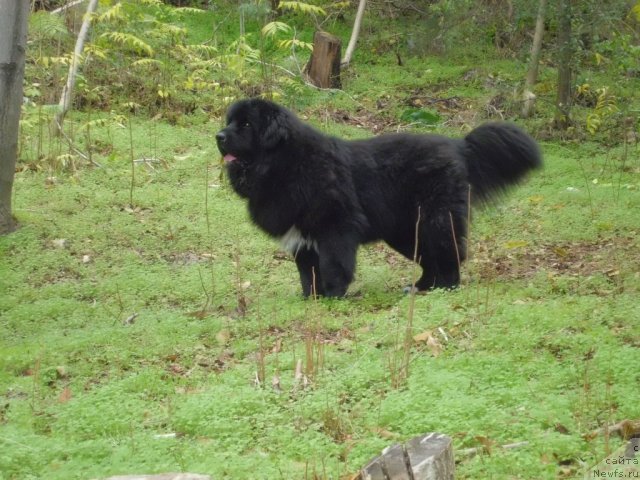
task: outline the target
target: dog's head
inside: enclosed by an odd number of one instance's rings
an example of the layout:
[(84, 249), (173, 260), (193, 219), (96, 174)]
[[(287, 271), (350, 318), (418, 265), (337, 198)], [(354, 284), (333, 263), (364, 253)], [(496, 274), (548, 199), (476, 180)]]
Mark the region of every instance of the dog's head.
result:
[(237, 163), (246, 167), (258, 160), (266, 153), (273, 150), (288, 139), (290, 134), (289, 119), (291, 115), (287, 110), (274, 103), (259, 99), (249, 99), (236, 102), (229, 109), (226, 116), (226, 126), (216, 134), (218, 148), (228, 166)]

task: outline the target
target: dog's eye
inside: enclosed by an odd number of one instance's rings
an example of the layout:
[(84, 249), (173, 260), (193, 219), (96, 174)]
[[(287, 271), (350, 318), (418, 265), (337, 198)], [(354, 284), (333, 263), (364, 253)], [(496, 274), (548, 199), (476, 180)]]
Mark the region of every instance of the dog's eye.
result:
[(243, 127), (241, 128), (250, 128), (251, 126), (251, 125), (248, 121), (244, 121), (246, 122), (243, 122), (241, 126)]

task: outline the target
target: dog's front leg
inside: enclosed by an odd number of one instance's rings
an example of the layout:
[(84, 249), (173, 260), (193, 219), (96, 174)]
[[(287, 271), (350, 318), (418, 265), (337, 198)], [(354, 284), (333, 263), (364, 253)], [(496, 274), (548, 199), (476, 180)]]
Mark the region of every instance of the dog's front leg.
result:
[(327, 297), (342, 297), (346, 294), (349, 284), (353, 281), (356, 263), (356, 255), (359, 242), (354, 238), (348, 234), (338, 234), (340, 233), (327, 236), (318, 240), (318, 249), (320, 276), (320, 283), (323, 295)]
[(295, 255), (295, 261), (299, 274), (304, 297), (307, 298), (310, 296), (323, 295), (324, 292), (320, 275), (320, 266), (318, 253), (315, 249), (303, 248), (298, 249)]

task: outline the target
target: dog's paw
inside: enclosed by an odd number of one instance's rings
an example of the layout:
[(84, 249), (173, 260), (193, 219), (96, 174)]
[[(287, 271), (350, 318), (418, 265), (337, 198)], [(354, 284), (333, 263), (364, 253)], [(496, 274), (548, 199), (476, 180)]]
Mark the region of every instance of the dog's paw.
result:
[(403, 293), (407, 295), (414, 295), (427, 293), (423, 290), (421, 290), (414, 285), (410, 286), (407, 286), (403, 288)]

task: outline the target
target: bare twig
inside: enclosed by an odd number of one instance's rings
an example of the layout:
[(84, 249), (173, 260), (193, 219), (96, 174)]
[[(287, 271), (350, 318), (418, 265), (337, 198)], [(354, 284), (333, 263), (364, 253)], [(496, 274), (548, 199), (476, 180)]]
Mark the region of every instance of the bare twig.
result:
[(627, 419), (612, 425), (606, 425), (584, 435), (582, 436), (587, 439), (592, 439), (602, 435), (607, 435), (616, 434), (625, 439), (627, 439), (640, 434), (640, 420), (629, 420)]
[(74, 0), (70, 1), (66, 4), (58, 8), (51, 11), (50, 14), (53, 14), (52, 15), (61, 13), (69, 9), (86, 1), (87, 0)]
[[(480, 446), (476, 447), (458, 450), (455, 452), (457, 456), (467, 458), (471, 458), (475, 456), (480, 453), (488, 451), (486, 446)], [(509, 450), (524, 447), (529, 445), (529, 441), (520, 441), (522, 442), (517, 442), (500, 446), (498, 448)]]

